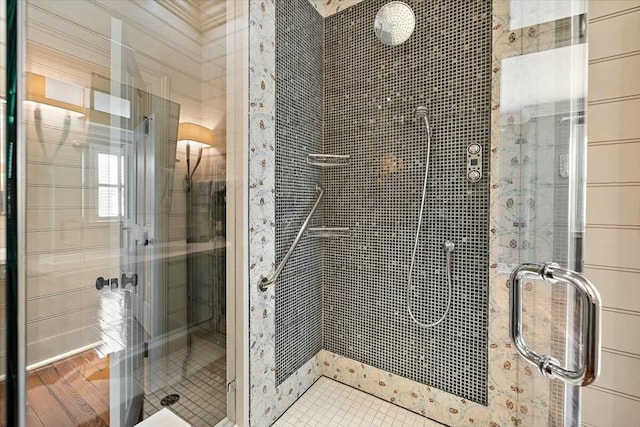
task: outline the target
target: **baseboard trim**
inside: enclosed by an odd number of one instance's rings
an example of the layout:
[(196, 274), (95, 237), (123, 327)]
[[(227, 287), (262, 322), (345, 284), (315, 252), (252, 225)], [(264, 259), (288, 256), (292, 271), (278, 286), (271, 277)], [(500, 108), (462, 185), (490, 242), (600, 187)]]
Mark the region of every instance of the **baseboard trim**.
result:
[[(26, 371), (29, 372), (70, 357), (74, 356), (83, 352), (97, 347), (101, 342), (96, 342), (94, 343), (80, 347), (65, 353), (57, 355), (51, 358), (38, 362), (31, 364), (26, 367)], [(6, 378), (6, 374), (2, 374), (0, 377), (0, 381), (4, 381)]]

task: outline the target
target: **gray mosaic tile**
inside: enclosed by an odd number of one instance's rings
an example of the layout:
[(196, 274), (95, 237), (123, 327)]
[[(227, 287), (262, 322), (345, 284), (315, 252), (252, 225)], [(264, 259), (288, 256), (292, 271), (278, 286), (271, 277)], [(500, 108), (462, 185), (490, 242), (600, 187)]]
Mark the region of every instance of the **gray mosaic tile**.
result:
[[(277, 1), (276, 6), (276, 263), (280, 262), (291, 245), (316, 198), (315, 187), (321, 180), (320, 169), (306, 164), (307, 153), (322, 153), (323, 19), (308, 1)], [(322, 342), (322, 242), (305, 236), (298, 246), (278, 279), (275, 292), (276, 380), (278, 385), (319, 352)], [(318, 209), (313, 220), (317, 223), (321, 222), (322, 212)]]
[[(486, 405), (487, 397), (487, 320), (489, 232), (489, 193), (488, 174), (490, 119), (491, 1), (440, 2), (435, 0), (407, 1), (416, 14), (416, 29), (410, 40), (394, 48), (380, 43), (373, 33), (373, 19), (385, 0), (368, 0), (325, 19), (324, 118), (324, 152), (352, 155), (351, 166), (327, 170), (322, 179), (327, 193), (324, 205), (325, 225), (352, 227), (352, 237), (324, 242), (323, 348)], [(428, 190), (414, 278), (413, 309), (419, 320), (430, 323), (438, 319), (445, 309), (447, 294), (443, 242), (448, 238), (457, 244), (453, 259), (453, 294), (451, 311), (441, 326), (425, 330), (412, 323), (406, 311), (407, 277), (421, 196), (426, 154), (426, 135), (423, 123), (414, 121), (413, 110), (421, 104), (428, 108), (433, 131)], [(474, 141), (483, 147), (483, 179), (476, 185), (466, 180), (466, 147)]]
[[(305, 1), (278, 1), (276, 10), (276, 262), (281, 260), (313, 203), (315, 183), (321, 182), (326, 194), (314, 223), (330, 226), (350, 226), (350, 237), (313, 240), (305, 236), (276, 285), (276, 380), (280, 383), (322, 348), (483, 404), (487, 403), (487, 333), (489, 229), (489, 165), (491, 49), (491, 1), (442, 2), (435, 0), (408, 0), (417, 17), (416, 31), (406, 43), (392, 48), (379, 43), (373, 32), (374, 16), (386, 0), (367, 0), (323, 20)], [(425, 330), (412, 323), (406, 311), (407, 277), (425, 170), (426, 144), (424, 126), (413, 118), (413, 110), (420, 105), (427, 106), (433, 130), (428, 190), (414, 278), (413, 311), (422, 322), (433, 322), (443, 313), (447, 298), (443, 241), (450, 238), (457, 245), (453, 258), (453, 294), (451, 311), (441, 326)], [(466, 180), (466, 148), (472, 141), (483, 146), (483, 179), (475, 185)], [(351, 154), (351, 163), (344, 167), (319, 170), (305, 164), (307, 153)]]

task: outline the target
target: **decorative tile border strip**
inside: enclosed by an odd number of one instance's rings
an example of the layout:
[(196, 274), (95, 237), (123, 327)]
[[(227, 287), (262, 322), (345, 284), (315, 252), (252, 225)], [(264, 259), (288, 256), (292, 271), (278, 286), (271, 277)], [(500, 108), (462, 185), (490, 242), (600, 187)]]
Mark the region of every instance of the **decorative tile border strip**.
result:
[(320, 377), (320, 368), (316, 356), (276, 388), (275, 376), (275, 304), (273, 288), (264, 293), (258, 292), (256, 285), (262, 275), (267, 275), (275, 263), (275, 47), (275, 0), (251, 0), (249, 8), (250, 19), (249, 98), (249, 246), (249, 337), (250, 425), (258, 427), (271, 425), (307, 389)]
[(489, 376), (489, 406), (484, 406), (434, 388), (333, 353), (323, 350), (318, 354), (323, 375), (364, 391), (447, 425), (456, 426), (516, 426), (517, 382), (518, 356), (513, 352), (508, 336), (508, 288), (506, 284), (508, 276), (503, 274), (495, 274), (490, 287)]

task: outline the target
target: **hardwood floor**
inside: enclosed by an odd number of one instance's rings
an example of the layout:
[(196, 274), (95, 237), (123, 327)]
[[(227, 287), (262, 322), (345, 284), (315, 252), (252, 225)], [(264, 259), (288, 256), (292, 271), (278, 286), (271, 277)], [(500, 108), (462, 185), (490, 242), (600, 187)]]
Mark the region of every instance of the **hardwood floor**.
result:
[[(27, 419), (29, 427), (64, 427), (79, 426), (88, 427), (109, 425), (109, 383), (108, 358), (100, 359), (93, 349), (77, 355), (54, 363), (33, 371), (27, 375)], [(1, 417), (1, 425), (5, 417)]]
[[(77, 355), (64, 359), (27, 373), (27, 427), (88, 427), (109, 425), (109, 358), (99, 358), (95, 350), (89, 350)], [(145, 396), (144, 411), (145, 418), (162, 409), (161, 401), (163, 397), (174, 393), (180, 395), (179, 401), (170, 407), (172, 411), (195, 427), (211, 427), (226, 416), (226, 346), (195, 336), (191, 356), (186, 359), (186, 348), (182, 348), (169, 355), (167, 363), (170, 382)], [(0, 404), (0, 427), (4, 427), (4, 408)], [(4, 402), (4, 385), (0, 382), (0, 402)], [(186, 378), (182, 370), (184, 360), (188, 360)]]

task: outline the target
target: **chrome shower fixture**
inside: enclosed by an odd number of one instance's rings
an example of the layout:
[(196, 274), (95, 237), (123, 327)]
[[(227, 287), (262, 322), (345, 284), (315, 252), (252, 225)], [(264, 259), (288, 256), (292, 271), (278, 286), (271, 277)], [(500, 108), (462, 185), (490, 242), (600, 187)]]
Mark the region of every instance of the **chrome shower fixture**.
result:
[(418, 106), (414, 112), (417, 119), (423, 118), (427, 133), (426, 143), (427, 143), (425, 164), (426, 162), (421, 201), (417, 221), (417, 225), (410, 262), (407, 280), (407, 309), (409, 316), (414, 323), (422, 328), (431, 328), (440, 325), (446, 318), (451, 308), (452, 292), (452, 254), (455, 249), (455, 244), (449, 240), (444, 241), (442, 247), (445, 254), (445, 258), (447, 289), (447, 300), (445, 308), (441, 316), (436, 321), (429, 323), (421, 322), (414, 314), (412, 308), (412, 282), (415, 265), (420, 233), (422, 228), (423, 217), (427, 192), (427, 187), (431, 149), (431, 127), (428, 118), (428, 109), (424, 106)]
[(415, 116), (418, 118), (423, 118), (428, 116), (428, 110), (426, 106), (417, 106), (415, 110)]
[(447, 255), (451, 253), (454, 252), (455, 248), (455, 244), (451, 241), (450, 240), (446, 240), (443, 244), (443, 249)]
[(409, 5), (401, 1), (391, 1), (383, 6), (378, 12), (374, 21), (374, 33), (383, 44), (391, 46), (395, 46), (403, 43), (409, 39), (413, 33), (415, 28), (415, 16), (413, 11)]
[(427, 107), (423, 106), (418, 106), (415, 110), (415, 117), (418, 119), (422, 118), (424, 120), (427, 132), (428, 139), (432, 137), (432, 132), (430, 124), (428, 117), (428, 111)]

